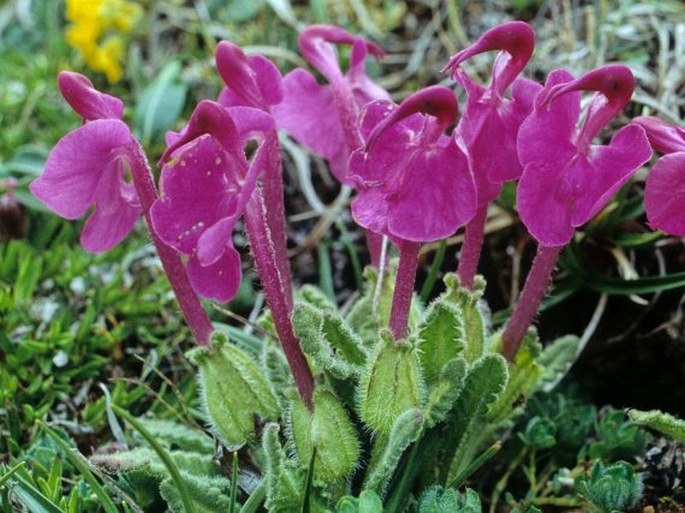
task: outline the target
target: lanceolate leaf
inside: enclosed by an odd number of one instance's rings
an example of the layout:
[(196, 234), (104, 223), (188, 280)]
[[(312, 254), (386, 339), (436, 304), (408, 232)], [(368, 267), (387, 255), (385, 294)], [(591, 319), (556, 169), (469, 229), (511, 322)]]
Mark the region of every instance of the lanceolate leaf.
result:
[(146, 142), (152, 142), (158, 139), (170, 128), (180, 115), (184, 106), (187, 89), (186, 85), (180, 81), (181, 64), (177, 61), (173, 61), (168, 64), (157, 77), (142, 93), (137, 106), (134, 118), (134, 130), (138, 138)]
[(486, 421), (491, 406), (496, 403), (506, 386), (508, 378), (507, 364), (500, 355), (487, 355), (473, 365), (466, 379), (464, 390), (453, 409), (450, 422), (446, 429), (449, 434), (446, 440), (446, 454), (452, 453), (449, 475), (450, 480), (470, 464), (479, 448), (478, 444), (483, 432), (482, 427)]
[(466, 334), (463, 325), (461, 308), (455, 304), (439, 299), (428, 308), (423, 323), (419, 326), (418, 335), (421, 340), (420, 347), (420, 356), (423, 374), (427, 386), (432, 386), (438, 379), (445, 364), (459, 355), (464, 350)]
[(646, 426), (682, 442), (685, 442), (685, 420), (680, 419), (658, 410), (645, 411), (635, 410), (628, 410), (628, 415), (633, 422)]

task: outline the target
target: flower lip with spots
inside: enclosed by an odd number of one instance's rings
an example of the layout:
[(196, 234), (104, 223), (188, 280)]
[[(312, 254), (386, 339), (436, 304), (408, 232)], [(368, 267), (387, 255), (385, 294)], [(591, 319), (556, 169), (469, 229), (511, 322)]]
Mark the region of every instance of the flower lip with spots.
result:
[(187, 270), (191, 283), (198, 294), (224, 302), (233, 298), (238, 291), (241, 274), (240, 257), (232, 244), (232, 231), (256, 186), (257, 176), (263, 166), (263, 152), (259, 152), (251, 165), (247, 162), (237, 130), (227, 110), (217, 103), (206, 100), (198, 105), (185, 129), (177, 136), (165, 154), (160, 182), (161, 196), (153, 205), (151, 212), (154, 229), (163, 241), (188, 257)]
[(57, 214), (67, 219), (76, 219), (86, 214), (91, 207), (96, 207), (85, 223), (81, 236), (81, 244), (86, 251), (98, 253), (107, 251), (124, 239), (132, 229), (142, 210), (134, 185), (126, 181), (126, 171), (139, 147), (127, 125), (120, 119), (123, 113), (123, 103), (119, 99), (97, 91), (86, 77), (72, 72), (60, 72), (58, 79), (58, 84), (65, 98), (78, 114), (84, 118), (84, 124), (61, 139), (50, 153), (46, 161), (43, 174), (29, 185), (31, 192)]
[[(593, 140), (603, 127), (623, 109), (630, 99), (634, 86), (634, 79), (629, 69), (621, 65), (608, 65), (594, 70), (577, 79), (565, 70), (557, 70), (551, 73), (542, 92), (537, 96), (533, 113), (523, 122), (518, 135), (519, 158), (524, 169), (518, 188), (518, 208), (522, 220), (530, 232), (542, 245), (561, 246), (569, 242), (575, 229), (590, 220), (652, 155), (644, 129), (634, 123), (621, 128), (607, 145), (593, 145)], [(596, 92), (589, 103), (583, 124), (577, 127), (581, 113), (580, 91)]]

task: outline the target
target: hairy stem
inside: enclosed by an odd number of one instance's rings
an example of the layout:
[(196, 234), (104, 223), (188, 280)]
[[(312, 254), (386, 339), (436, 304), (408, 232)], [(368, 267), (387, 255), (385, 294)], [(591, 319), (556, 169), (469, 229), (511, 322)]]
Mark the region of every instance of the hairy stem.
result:
[(551, 246), (539, 245), (530, 271), (528, 275), (522, 292), (516, 303), (512, 316), (507, 323), (502, 336), (503, 348), (503, 354), (509, 361), (513, 361), (527, 331), (531, 324), (543, 298), (559, 255), (563, 246)]
[(398, 340), (406, 337), (408, 329), (408, 322), (411, 303), (416, 275), (420, 245), (419, 243), (404, 240), (400, 242), (399, 250), (400, 258), (393, 296), (390, 317), (389, 327), (395, 339)]
[(288, 299), (284, 289), (283, 280), (275, 256), (275, 249), (266, 219), (264, 203), (259, 190), (254, 190), (244, 212), (244, 219), (257, 270), (261, 280), (267, 304), (271, 312), (277, 333), (300, 395), (304, 403), (311, 411), (313, 407), (312, 397), (314, 389), (314, 382), (313, 377), (293, 329), (291, 320), (292, 306), (292, 298)]
[(132, 151), (131, 174), (141, 205), (150, 236), (155, 246), (165, 272), (177, 299), (182, 313), (196, 341), (202, 345), (208, 345), (212, 333), (214, 329), (207, 315), (189, 281), (185, 267), (176, 251), (162, 242), (152, 228), (150, 213), (150, 208), (158, 196), (149, 164), (138, 142), (134, 140), (135, 151)]
[(262, 187), (266, 212), (266, 222), (270, 232), (274, 250), (274, 255), (282, 283), (284, 296), (290, 311), (293, 307), (293, 294), (290, 268), (287, 253), (287, 241), (281, 161), (280, 154), (280, 148), (277, 133), (273, 131), (266, 133), (265, 145), (264, 149), (267, 153), (267, 160)]
[(457, 272), (459, 279), (460, 285), (468, 290), (472, 290), (474, 278), (477, 272), (480, 255), (484, 237), (484, 230), (487, 218), (488, 207), (486, 205), (479, 208), (475, 216), (466, 226), (463, 245), (460, 254)]

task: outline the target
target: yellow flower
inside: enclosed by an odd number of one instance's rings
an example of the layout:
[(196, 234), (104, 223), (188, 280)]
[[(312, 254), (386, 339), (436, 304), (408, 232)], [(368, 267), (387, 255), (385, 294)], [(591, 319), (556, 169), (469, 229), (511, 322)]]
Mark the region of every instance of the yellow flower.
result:
[(125, 54), (125, 41), (123, 37), (131, 31), (142, 16), (142, 9), (138, 4), (127, 0), (66, 0), (66, 17), (70, 24), (66, 31), (66, 39), (68, 43), (79, 51), (86, 65), (95, 71), (104, 72), (110, 84), (120, 80), (123, 73), (122, 65)]

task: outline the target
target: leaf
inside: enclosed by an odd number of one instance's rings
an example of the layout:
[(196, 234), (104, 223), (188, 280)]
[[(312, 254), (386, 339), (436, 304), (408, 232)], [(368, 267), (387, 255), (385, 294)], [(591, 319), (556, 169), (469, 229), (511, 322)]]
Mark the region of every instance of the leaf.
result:
[(270, 419), (276, 419), (279, 415), (278, 403), (275, 396), (256, 361), (235, 345), (229, 342), (224, 333), (214, 332), (210, 347), (199, 347), (190, 351), (188, 356), (200, 369), (199, 379), (202, 386), (203, 401), (210, 421), (215, 432), (230, 449), (236, 449), (244, 445), (253, 434), (255, 426), (255, 415)]
[(187, 86), (180, 81), (181, 64), (177, 61), (172, 61), (166, 65), (155, 80), (144, 89), (138, 101), (133, 122), (135, 135), (146, 144), (161, 140), (165, 131), (171, 128), (181, 113), (184, 105), (187, 91)]
[(545, 393), (551, 391), (566, 374), (575, 361), (580, 340), (576, 335), (566, 335), (555, 340), (544, 348), (537, 361), (543, 367), (543, 373), (539, 385)]
[(390, 479), (394, 473), (404, 451), (411, 444), (417, 441), (423, 430), (424, 419), (420, 409), (410, 409), (401, 414), (395, 421), (386, 442), (381, 437), (377, 439), (373, 457), (369, 466), (364, 483), (364, 488), (378, 492), (382, 495)]
[(263, 479), (266, 490), (266, 508), (271, 511), (298, 511), (302, 503), (301, 485), (287, 459), (279, 439), (279, 426), (275, 423), (268, 423), (264, 428), (262, 439), (262, 446), (264, 451), (265, 465), (265, 474)]
[(464, 356), (469, 363), (474, 362), (484, 354), (485, 348), (485, 320), (481, 312), (479, 304), (485, 288), (485, 281), (479, 276), (474, 281), (473, 290), (468, 290), (460, 286), (457, 274), (450, 273), (445, 276), (444, 281), (448, 290), (442, 296), (442, 300), (452, 302), (461, 310), (461, 315), (466, 344), (464, 352)]
[(496, 403), (506, 386), (508, 379), (507, 363), (500, 355), (487, 355), (475, 363), (467, 376), (463, 392), (458, 399), (450, 419), (450, 423), (447, 429), (449, 434), (445, 441), (448, 454), (452, 454), (448, 480), (451, 480), (469, 466), (479, 448), (478, 446), (489, 411), (490, 407)]
[(595, 274), (588, 276), (584, 283), (585, 288), (592, 290), (613, 295), (647, 294), (660, 292), (677, 288), (685, 287), (685, 272), (680, 272), (659, 276), (652, 276), (628, 280), (616, 278), (612, 278), (601, 275)]
[(446, 363), (454, 359), (463, 351), (466, 344), (466, 335), (463, 324), (461, 308), (458, 306), (443, 299), (438, 299), (429, 306), (422, 323), (418, 329), (418, 336), (421, 341), (419, 347), (423, 376), (429, 388), (437, 382)]
[(40, 420), (38, 423), (51, 439), (58, 445), (60, 449), (74, 466), (78, 469), (84, 479), (91, 487), (98, 498), (105, 512), (110, 513), (118, 513), (118, 510), (109, 495), (95, 477), (86, 464), (83, 457), (73, 449), (67, 445), (65, 441), (56, 433)]
[(433, 388), (430, 389), (427, 403), (424, 409), (426, 418), (426, 428), (429, 429), (441, 422), (446, 418), (463, 389), (467, 372), (468, 365), (464, 359), (460, 357), (453, 360), (444, 365), (440, 378)]
[(151, 434), (144, 428), (140, 422), (126, 411), (113, 403), (112, 408), (116, 414), (125, 419), (137, 432), (141, 434), (152, 447), (162, 461), (169, 473), (183, 505), (184, 513), (194, 513), (193, 503), (187, 489), (186, 484), (181, 475), (178, 468), (173, 460), (170, 456)]
[(364, 423), (378, 433), (388, 435), (399, 416), (407, 410), (421, 408), (425, 394), (423, 385), (419, 358), (416, 350), (410, 343), (401, 341), (396, 343), (389, 332), (383, 332), (375, 354), (369, 360), (360, 381), (358, 391), (359, 414)]
[(15, 473), (15, 475), (10, 479), (9, 484), (13, 494), (31, 513), (64, 513), (64, 511), (55, 504), (32, 484), (19, 474)]
[(662, 412), (658, 410), (644, 411), (629, 409), (627, 412), (630, 419), (637, 424), (644, 425), (674, 439), (685, 442), (685, 420), (677, 418), (667, 413)]
[[(180, 470), (180, 476), (187, 485), (188, 498), (192, 503), (194, 511), (198, 513), (214, 513), (218, 511), (228, 511), (230, 507), (230, 483), (227, 478), (215, 476), (197, 476)], [(160, 493), (173, 513), (183, 513), (187, 511), (184, 501), (173, 477), (167, 477), (160, 483)]]
[(314, 469), (316, 477), (328, 482), (335, 481), (348, 475), (354, 467), (358, 465), (360, 454), (360, 444), (357, 438), (357, 433), (344, 408), (333, 393), (323, 388), (317, 388), (314, 393), (314, 408), (311, 413), (300, 399), (293, 400), (290, 413), (291, 433), (299, 460), (302, 467), (308, 465), (314, 453), (315, 465)]

